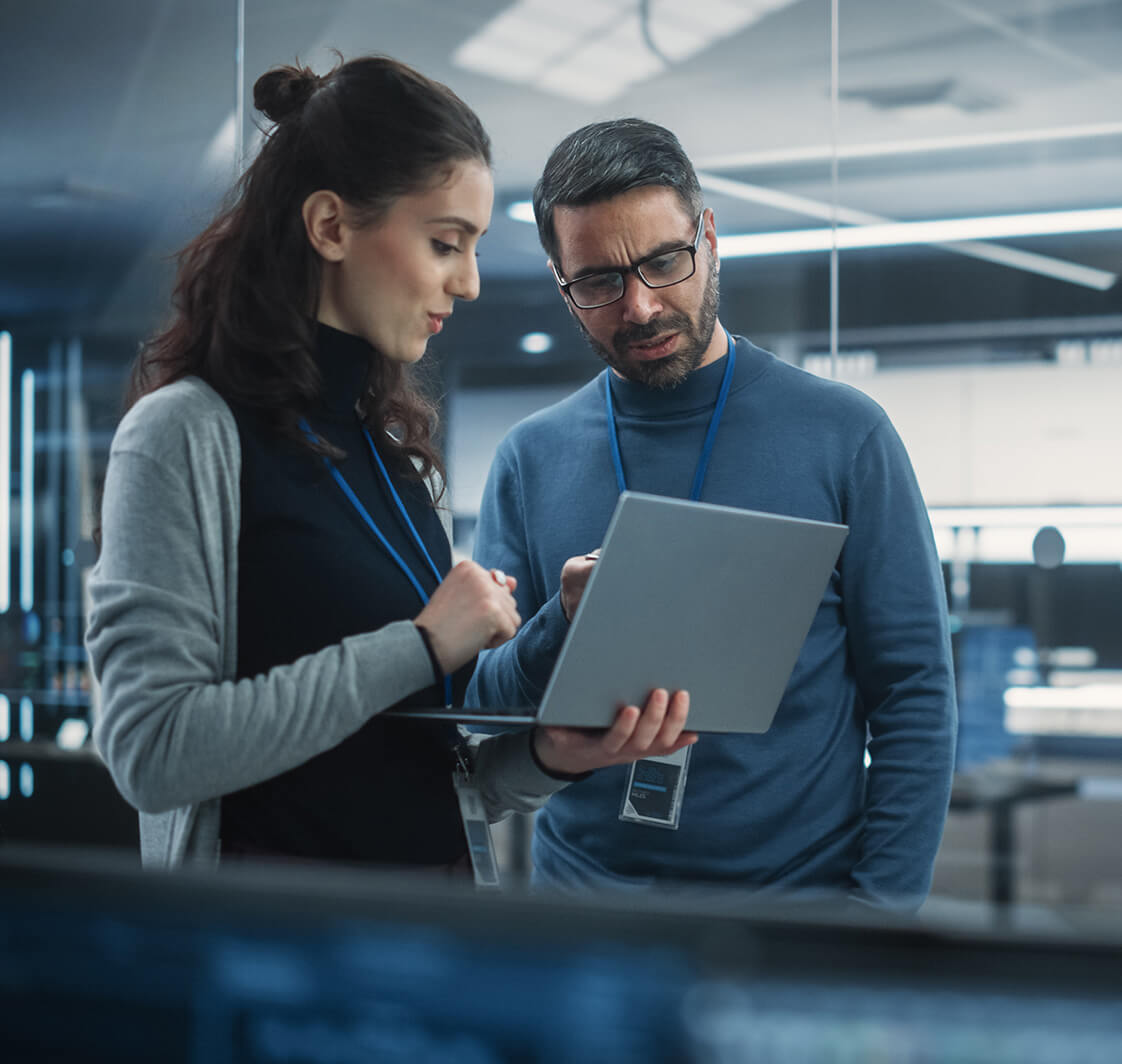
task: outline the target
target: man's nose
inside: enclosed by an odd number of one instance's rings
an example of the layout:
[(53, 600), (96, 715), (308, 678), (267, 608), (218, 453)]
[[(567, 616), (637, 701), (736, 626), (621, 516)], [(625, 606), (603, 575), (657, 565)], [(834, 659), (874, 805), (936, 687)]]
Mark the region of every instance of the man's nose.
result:
[(646, 286), (634, 273), (625, 275), (624, 282), (625, 287), (621, 302), (623, 317), (627, 322), (637, 324), (645, 324), (660, 313), (663, 307), (657, 291)]

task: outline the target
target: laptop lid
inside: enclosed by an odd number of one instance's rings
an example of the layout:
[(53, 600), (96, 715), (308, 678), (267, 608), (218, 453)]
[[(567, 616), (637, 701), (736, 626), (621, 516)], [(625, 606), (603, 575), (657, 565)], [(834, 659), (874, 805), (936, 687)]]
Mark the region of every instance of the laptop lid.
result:
[(620, 497), (595, 566), (543, 696), (538, 723), (606, 728), (623, 704), (642, 705), (652, 688), (687, 689), (692, 699), (687, 727), (702, 732), (764, 732), (772, 721), (849, 529), (842, 525), (626, 491)]

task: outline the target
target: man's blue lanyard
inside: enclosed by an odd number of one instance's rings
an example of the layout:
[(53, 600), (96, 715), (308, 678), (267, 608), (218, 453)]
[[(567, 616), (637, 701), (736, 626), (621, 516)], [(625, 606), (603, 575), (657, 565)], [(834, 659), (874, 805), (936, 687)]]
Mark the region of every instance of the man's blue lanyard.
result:
[[(735, 365), (735, 348), (731, 336), (726, 330), (728, 345), (727, 362), (715, 407), (712, 414), (695, 471), (690, 497), (691, 501), (699, 501), (717, 432), (730, 389)], [(614, 413), (611, 391), (611, 370), (606, 370), (604, 375), (606, 404), (611, 450), (619, 491), (624, 492), (627, 488)]]
[[(323, 461), (348, 500), (414, 588), (423, 604), (427, 604), (430, 597), (425, 591), (411, 568), (391, 544), (335, 465), (327, 456), (323, 456)], [(378, 452), (367, 428), (363, 425), (363, 432), (380, 473), (414, 541), (438, 584), (442, 581), (442, 577), (409, 515)], [(444, 679), (445, 704), (451, 707), (453, 698), (451, 675), (445, 674)], [(301, 429), (310, 440), (318, 439), (304, 418), (298, 423)]]

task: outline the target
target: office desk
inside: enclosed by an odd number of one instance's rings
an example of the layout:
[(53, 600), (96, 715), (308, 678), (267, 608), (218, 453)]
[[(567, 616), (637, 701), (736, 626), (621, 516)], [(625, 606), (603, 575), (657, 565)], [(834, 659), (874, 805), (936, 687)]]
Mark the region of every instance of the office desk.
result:
[(1079, 788), (1079, 778), (1050, 778), (1027, 772), (985, 769), (956, 774), (953, 784), (950, 805), (951, 811), (985, 811), (990, 819), (988, 837), (990, 857), (989, 898), (995, 903), (1008, 904), (1015, 900), (1014, 879), (1014, 861), (1016, 845), (1013, 815), (1015, 807), (1022, 803), (1077, 795)]

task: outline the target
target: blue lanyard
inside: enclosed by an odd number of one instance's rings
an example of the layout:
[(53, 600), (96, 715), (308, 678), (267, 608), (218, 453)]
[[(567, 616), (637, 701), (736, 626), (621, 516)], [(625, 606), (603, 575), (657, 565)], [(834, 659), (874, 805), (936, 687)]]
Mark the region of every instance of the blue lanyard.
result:
[[(728, 345), (727, 362), (715, 407), (711, 417), (696, 468), (690, 495), (691, 501), (699, 501), (717, 433), (730, 390), (735, 364), (735, 348), (731, 336), (726, 330)], [(620, 493), (627, 490), (611, 393), (611, 370), (605, 370), (605, 395), (611, 451)]]
[[(348, 500), (414, 588), (423, 604), (427, 604), (430, 597), (425, 591), (411, 568), (391, 544), (335, 465), (327, 456), (323, 456), (323, 461)], [(409, 515), (376, 448), (367, 428), (363, 425), (363, 433), (382, 477), (414, 541), (438, 584), (442, 581), (442, 577)], [(446, 705), (452, 706), (452, 681), (450, 675), (444, 675), (444, 689)], [(298, 425), (310, 440), (317, 439), (306, 420), (302, 418)]]

